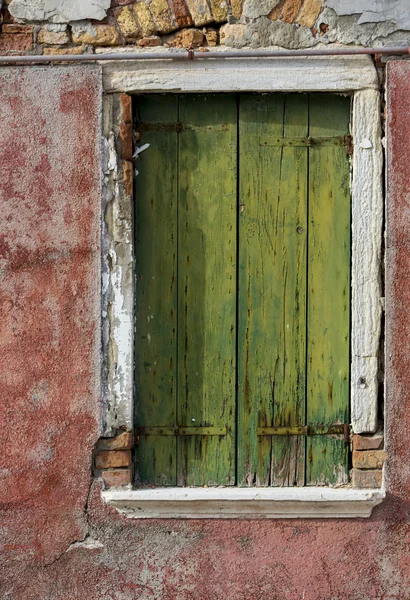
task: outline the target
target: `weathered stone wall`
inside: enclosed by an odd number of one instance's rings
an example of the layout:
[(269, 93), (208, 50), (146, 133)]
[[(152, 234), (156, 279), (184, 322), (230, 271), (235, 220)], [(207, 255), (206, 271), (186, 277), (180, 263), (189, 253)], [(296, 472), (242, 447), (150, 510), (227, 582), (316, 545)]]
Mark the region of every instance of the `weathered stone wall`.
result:
[(51, 54), (94, 52), (96, 48), (135, 45), (139, 47), (209, 47), (221, 45), (237, 48), (278, 46), (286, 48), (304, 48), (333, 43), (382, 46), (388, 44), (407, 44), (410, 34), (410, 13), (405, 0), (398, 0), (393, 3), (383, 0), (374, 3), (369, 0), (343, 2), (339, 0), (232, 0), (111, 0), (32, 0), (4, 0), (2, 11), (2, 31), (0, 35), (0, 54), (14, 53)]

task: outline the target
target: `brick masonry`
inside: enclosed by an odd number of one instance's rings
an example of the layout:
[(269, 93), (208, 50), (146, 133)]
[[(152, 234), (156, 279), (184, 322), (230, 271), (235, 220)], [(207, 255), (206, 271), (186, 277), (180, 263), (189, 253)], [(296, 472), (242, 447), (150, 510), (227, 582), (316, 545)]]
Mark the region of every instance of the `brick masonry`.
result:
[(352, 458), (352, 482), (353, 486), (360, 489), (381, 487), (383, 478), (383, 467), (387, 456), (384, 450), (384, 436), (380, 432), (373, 435), (353, 435), (352, 442), (353, 449)]

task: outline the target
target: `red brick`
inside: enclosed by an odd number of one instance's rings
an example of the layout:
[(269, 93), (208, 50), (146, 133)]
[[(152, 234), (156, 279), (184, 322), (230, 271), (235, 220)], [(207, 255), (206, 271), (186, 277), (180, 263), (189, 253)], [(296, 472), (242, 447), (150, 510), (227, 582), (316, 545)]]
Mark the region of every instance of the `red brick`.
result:
[(132, 483), (132, 469), (110, 469), (102, 472), (102, 478), (104, 482), (106, 488), (126, 486)]
[(2, 29), (2, 33), (10, 33), (18, 34), (16, 33), (27, 34), (32, 34), (33, 32), (33, 27), (28, 25), (14, 24), (3, 24)]
[(132, 153), (133, 149), (132, 136), (132, 105), (131, 96), (127, 94), (120, 94), (121, 113), (120, 134), (121, 156), (124, 160), (132, 161)]
[(101, 438), (98, 443), (98, 448), (100, 451), (123, 450), (131, 449), (133, 441), (132, 440), (132, 432), (124, 432), (119, 435), (115, 437), (111, 438)]
[(353, 467), (359, 469), (380, 469), (383, 465), (386, 458), (386, 453), (382, 450), (370, 450), (366, 451), (353, 451), (353, 454), (352, 458), (353, 462)]
[(13, 51), (22, 52), (27, 51), (32, 49), (33, 45), (33, 39), (32, 34), (16, 34), (2, 33), (0, 36), (0, 52), (4, 52)]
[(97, 469), (107, 469), (121, 467), (126, 467), (130, 466), (131, 462), (131, 452), (128, 450), (114, 450), (112, 451), (104, 451), (97, 453), (96, 458), (95, 465)]
[(129, 161), (122, 161), (123, 176), (123, 180), (125, 188), (125, 193), (129, 196), (131, 196), (133, 192), (133, 172), (134, 170), (133, 163)]
[(358, 489), (373, 488), (377, 488), (381, 487), (382, 483), (382, 470), (367, 470), (353, 469), (352, 480), (353, 486)]
[(353, 436), (353, 449), (359, 451), (372, 450), (376, 450), (383, 449), (384, 443), (384, 436), (380, 434), (376, 434), (372, 436), (356, 435)]
[(190, 14), (187, 6), (184, 0), (168, 0), (168, 3), (178, 24), (180, 28), (193, 25), (193, 21)]
[(139, 41), (139, 45), (142, 47), (148, 47), (161, 46), (162, 44), (161, 38), (158, 36), (149, 36), (143, 38)]

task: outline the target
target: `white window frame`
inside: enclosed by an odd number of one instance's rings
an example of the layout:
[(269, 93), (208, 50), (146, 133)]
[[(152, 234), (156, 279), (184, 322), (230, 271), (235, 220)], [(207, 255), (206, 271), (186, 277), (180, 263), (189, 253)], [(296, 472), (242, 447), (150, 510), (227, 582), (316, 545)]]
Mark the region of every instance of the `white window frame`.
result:
[[(105, 343), (106, 352), (115, 357), (114, 367), (105, 371), (104, 435), (111, 435), (120, 428), (131, 430), (133, 426), (133, 274), (132, 199), (123, 195), (117, 182), (119, 165), (114, 146), (114, 125), (110, 121), (110, 95), (115, 93), (190, 92), (320, 92), (347, 93), (353, 96), (351, 132), (354, 146), (352, 165), (351, 198), (352, 227), (351, 304), (351, 421), (353, 434), (376, 432), (378, 401), (378, 358), (381, 329), (382, 303), (380, 279), (383, 215), (382, 181), (383, 153), (381, 140), (380, 96), (378, 75), (369, 56), (331, 57), (309, 57), (262, 59), (224, 59), (221, 47), (221, 59), (202, 60), (114, 61), (102, 64), (105, 98), (103, 103), (104, 143), (106, 150), (105, 175), (112, 187), (106, 186), (106, 202), (111, 202), (111, 218), (105, 222), (103, 288), (106, 300), (103, 304), (103, 329), (109, 342)], [(384, 490), (356, 490), (349, 488), (306, 487), (302, 488), (163, 488), (151, 490), (110, 490), (102, 492), (104, 499), (129, 516), (141, 517), (214, 518), (362, 517), (370, 515), (372, 508), (384, 498)]]

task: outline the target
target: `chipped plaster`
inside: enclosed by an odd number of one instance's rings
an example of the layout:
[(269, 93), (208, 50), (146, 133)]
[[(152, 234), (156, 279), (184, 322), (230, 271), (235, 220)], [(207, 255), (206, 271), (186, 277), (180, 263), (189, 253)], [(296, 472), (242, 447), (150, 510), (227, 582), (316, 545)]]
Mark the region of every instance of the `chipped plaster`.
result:
[(33, 21), (49, 21), (55, 23), (64, 23), (87, 19), (101, 20), (105, 18), (110, 7), (110, 0), (29, 0), (12, 0), (9, 6), (9, 10), (12, 16), (18, 21), (26, 22)]

